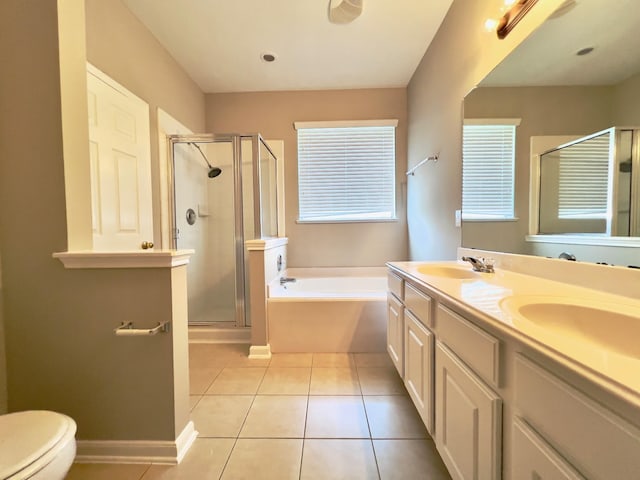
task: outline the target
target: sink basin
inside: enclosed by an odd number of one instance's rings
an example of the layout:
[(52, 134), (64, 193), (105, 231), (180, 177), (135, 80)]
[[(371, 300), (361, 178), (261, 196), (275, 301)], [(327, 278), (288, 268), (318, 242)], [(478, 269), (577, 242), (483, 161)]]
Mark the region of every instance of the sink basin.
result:
[(565, 339), (571, 343), (580, 342), (640, 360), (640, 308), (635, 306), (593, 301), (588, 299), (546, 296), (512, 296), (501, 301), (500, 306), (503, 311), (512, 317), (514, 324), (525, 331), (543, 335), (547, 333)]
[(450, 278), (451, 279), (475, 279), (479, 278), (479, 274), (471, 270), (471, 267), (466, 267), (451, 265), (425, 264), (417, 268), (418, 272), (427, 275)]

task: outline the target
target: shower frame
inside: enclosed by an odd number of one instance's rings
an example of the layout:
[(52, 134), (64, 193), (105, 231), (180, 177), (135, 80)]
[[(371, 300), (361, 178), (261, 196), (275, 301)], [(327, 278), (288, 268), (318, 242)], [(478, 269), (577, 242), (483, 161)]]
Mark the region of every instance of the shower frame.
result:
[[(171, 249), (177, 249), (178, 231), (176, 224), (175, 156), (174, 151), (175, 144), (182, 143), (231, 143), (233, 160), (234, 216), (235, 262), (235, 328), (249, 327), (246, 316), (246, 277), (244, 215), (242, 161), (242, 140), (251, 138), (252, 152), (253, 221), (255, 238), (263, 238), (262, 217), (262, 206), (263, 200), (260, 187), (261, 171), (260, 144), (264, 146), (277, 163), (278, 159), (260, 133), (253, 134), (183, 134), (167, 136), (169, 151), (168, 171), (169, 213), (170, 243)], [(278, 167), (275, 171), (277, 185)], [(216, 325), (216, 321), (205, 325)], [(277, 206), (277, 187), (275, 193)]]

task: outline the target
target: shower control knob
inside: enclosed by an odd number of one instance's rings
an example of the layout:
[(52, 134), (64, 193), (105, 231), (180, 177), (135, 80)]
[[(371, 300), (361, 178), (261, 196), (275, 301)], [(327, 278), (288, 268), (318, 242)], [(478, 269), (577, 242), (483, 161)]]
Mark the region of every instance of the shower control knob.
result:
[(144, 250), (153, 248), (154, 246), (153, 242), (143, 241), (141, 245), (142, 249), (144, 249)]

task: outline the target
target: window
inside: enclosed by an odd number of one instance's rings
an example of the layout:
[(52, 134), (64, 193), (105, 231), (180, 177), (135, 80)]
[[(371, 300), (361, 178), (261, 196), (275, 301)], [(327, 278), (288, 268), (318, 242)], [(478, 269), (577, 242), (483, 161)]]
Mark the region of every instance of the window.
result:
[(395, 130), (397, 120), (363, 122), (299, 122), (295, 124), (298, 134), (299, 222), (341, 222), (395, 220)]
[(558, 219), (582, 219), (599, 218), (603, 219), (607, 218), (610, 134), (607, 133), (558, 150), (559, 160)]
[(520, 121), (516, 119), (503, 119), (466, 120), (463, 129), (463, 185), (462, 218), (466, 220), (492, 220), (497, 221), (514, 219), (514, 174), (515, 152), (515, 130)]

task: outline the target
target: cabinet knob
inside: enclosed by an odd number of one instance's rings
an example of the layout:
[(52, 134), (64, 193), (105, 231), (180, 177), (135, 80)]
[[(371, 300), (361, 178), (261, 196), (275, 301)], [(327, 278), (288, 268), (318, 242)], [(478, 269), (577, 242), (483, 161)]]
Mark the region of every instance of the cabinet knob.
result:
[(144, 249), (144, 250), (153, 248), (154, 246), (153, 242), (145, 241), (143, 241), (141, 245), (142, 249)]

